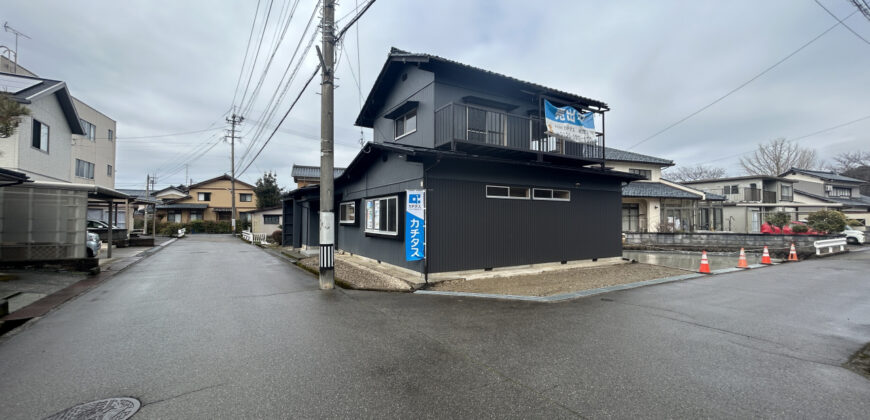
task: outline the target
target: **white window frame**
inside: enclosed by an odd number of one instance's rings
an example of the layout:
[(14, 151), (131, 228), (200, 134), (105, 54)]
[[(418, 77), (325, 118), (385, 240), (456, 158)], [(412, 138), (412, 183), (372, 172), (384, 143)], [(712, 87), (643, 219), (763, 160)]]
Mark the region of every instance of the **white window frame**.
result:
[[(410, 111), (403, 115), (394, 119), (393, 123), (394, 131), (394, 139), (397, 140), (407, 136), (416, 132), (418, 124), (417, 110), (416, 108)], [(413, 114), (415, 122), (415, 126), (413, 131), (407, 131), (407, 121), (408, 117)], [(399, 120), (403, 120), (403, 132), (400, 136), (397, 131), (396, 124)]]
[[(531, 188), (527, 187), (510, 186), (502, 185), (486, 185), (486, 198), (503, 199), (526, 200), (531, 199)], [(503, 188), (507, 189), (507, 196), (497, 195), (491, 194), (490, 189), (493, 188)], [(514, 189), (525, 189), (525, 196), (523, 197), (512, 196), (511, 194)]]
[(80, 118), (80, 122), (85, 132), (84, 137), (93, 142), (97, 141), (96, 140), (96, 126), (88, 121)]
[[(349, 201), (340, 203), (339, 214), (340, 218), (339, 223), (342, 224), (356, 224), (356, 201)], [(348, 219), (342, 218), (341, 214), (352, 214), (353, 219)], [(353, 209), (351, 212), (346, 212), (342, 209), (347, 206)]]
[[(398, 195), (391, 195), (393, 196), (388, 196), (365, 199), (366, 219), (365, 232), (378, 235), (393, 236), (398, 236), (399, 226), (399, 202)], [(374, 217), (375, 213), (379, 216), (379, 212), (375, 212), (375, 203), (382, 201), (387, 201), (388, 204), (390, 199), (393, 199), (395, 203), (394, 207), (396, 214), (396, 222), (395, 231), (390, 231), (382, 229), (379, 227), (375, 227), (374, 223), (379, 223), (379, 217)], [(371, 211), (373, 223), (371, 229), (368, 223), (370, 210)], [(372, 203), (371, 210), (367, 203)], [(389, 222), (389, 218), (387, 214), (387, 223)]]
[[(75, 176), (79, 178), (94, 180), (94, 169), (95, 165), (93, 163), (79, 159), (76, 159), (75, 166)], [(80, 167), (83, 170), (79, 171)]]
[[(549, 188), (533, 188), (532, 193), (532, 200), (549, 201), (556, 201), (569, 202), (571, 199), (571, 194), (570, 190), (557, 189)], [(538, 191), (550, 191), (550, 198), (542, 197), (536, 197), (535, 194)], [(567, 194), (567, 198), (555, 198), (556, 192), (559, 192)]]

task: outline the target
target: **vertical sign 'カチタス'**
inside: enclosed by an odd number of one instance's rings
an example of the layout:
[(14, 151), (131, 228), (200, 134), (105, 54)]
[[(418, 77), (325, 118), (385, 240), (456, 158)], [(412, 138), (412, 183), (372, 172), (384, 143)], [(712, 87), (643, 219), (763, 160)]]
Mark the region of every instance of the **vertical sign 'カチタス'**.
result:
[(424, 259), (425, 255), (425, 190), (406, 190), (405, 241), (406, 261), (416, 261)]

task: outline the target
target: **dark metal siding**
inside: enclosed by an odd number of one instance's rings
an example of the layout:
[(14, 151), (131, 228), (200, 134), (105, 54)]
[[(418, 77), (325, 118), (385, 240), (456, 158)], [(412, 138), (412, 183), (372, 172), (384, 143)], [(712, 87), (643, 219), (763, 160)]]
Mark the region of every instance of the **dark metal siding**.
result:
[(294, 227), (295, 223), (294, 214), (294, 200), (287, 200), (283, 201), (282, 222), (283, 220), (282, 230), (282, 244), (285, 246), (294, 246)]
[[(492, 179), (511, 178), (515, 182), (427, 178), (429, 194), (427, 222), (430, 272), (440, 272), (622, 256), (620, 229), (621, 196), (618, 181), (609, 181), (605, 178), (590, 180), (577, 187), (571, 175), (565, 174), (549, 181), (532, 176), (521, 181), (523, 170), (515, 170), (513, 176), (500, 177), (493, 174)], [(487, 184), (536, 186), (568, 189), (572, 192), (570, 202), (486, 198), (485, 189)]]

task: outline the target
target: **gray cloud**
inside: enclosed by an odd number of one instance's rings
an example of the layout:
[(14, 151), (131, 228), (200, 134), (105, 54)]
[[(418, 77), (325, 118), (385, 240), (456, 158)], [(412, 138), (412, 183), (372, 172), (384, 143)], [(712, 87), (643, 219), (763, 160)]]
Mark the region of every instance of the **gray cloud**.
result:
[[(359, 149), (360, 128), (352, 126), (361, 102), (350, 69), (360, 72), (363, 97), (367, 94), (391, 46), (438, 55), (608, 102), (613, 110), (607, 116), (607, 145), (625, 148), (714, 100), (791, 52), (836, 22), (812, 2), (775, 1), (701, 2), (565, 2), (557, 7), (526, 2), (408, 1), (378, 1), (359, 22), (361, 67), (357, 70), (355, 30), (349, 31), (337, 75), (336, 108), (336, 165), (347, 165)], [(20, 42), (22, 64), (44, 77), (67, 81), (72, 93), (118, 121), (118, 188), (142, 185), (146, 173), (169, 165), (204, 142), (217, 140), (222, 131), (142, 139), (123, 139), (215, 127), (226, 128), (222, 117), (231, 105), (256, 1), (75, 1), (10, 0), (3, 3), (2, 18), (34, 39)], [(689, 165), (752, 150), (758, 142), (781, 136), (796, 137), (870, 114), (870, 87), (865, 81), (870, 62), (870, 47), (840, 26), (758, 80), (699, 115), (637, 147), (636, 151), (664, 157)], [(319, 86), (316, 78), (269, 145), (242, 178), (252, 182), (264, 171), (277, 170), (282, 186), (293, 186), (289, 174), (291, 164), (319, 164)], [(258, 120), (283, 71), (314, 4), (306, 0), (300, 6), (248, 119)], [(826, 157), (845, 150), (866, 149), (869, 120), (801, 141)], [(220, 144), (189, 166), (191, 177), (198, 181), (229, 171), (229, 145)], [(282, 115), (317, 62), (310, 54), (274, 119)], [(855, 10), (848, 2), (828, 0), (823, 3), (841, 18)], [(870, 38), (870, 23), (858, 14), (846, 22), (857, 31)], [(249, 145), (255, 124), (252, 120), (243, 126), (239, 153)], [(736, 157), (711, 163), (739, 174)], [(160, 177), (160, 184), (183, 182), (184, 170)], [(336, 16), (345, 16), (353, 7), (352, 1), (342, 0)], [(263, 51), (272, 50), (274, 27), (267, 29)], [(11, 34), (0, 33), (0, 44), (11, 45)], [(285, 2), (274, 0), (276, 14)]]

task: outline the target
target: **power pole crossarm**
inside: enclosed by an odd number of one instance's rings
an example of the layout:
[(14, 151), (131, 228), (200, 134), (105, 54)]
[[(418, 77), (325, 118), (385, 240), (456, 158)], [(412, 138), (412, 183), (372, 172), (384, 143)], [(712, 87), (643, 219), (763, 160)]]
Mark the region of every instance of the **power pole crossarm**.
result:
[(320, 248), (319, 285), (322, 290), (334, 289), (334, 231), (335, 219), (333, 210), (334, 204), (334, 101), (333, 93), (334, 87), (333, 74), (335, 40), (334, 35), (334, 0), (323, 0), (321, 29), (322, 35), (322, 54), (320, 54), (322, 78), (321, 105), (321, 152), (320, 185), (320, 211), (319, 236)]

